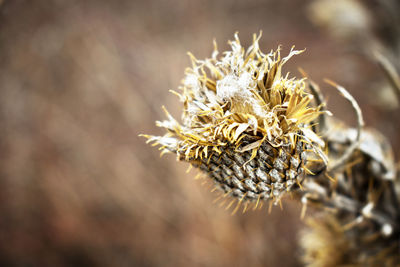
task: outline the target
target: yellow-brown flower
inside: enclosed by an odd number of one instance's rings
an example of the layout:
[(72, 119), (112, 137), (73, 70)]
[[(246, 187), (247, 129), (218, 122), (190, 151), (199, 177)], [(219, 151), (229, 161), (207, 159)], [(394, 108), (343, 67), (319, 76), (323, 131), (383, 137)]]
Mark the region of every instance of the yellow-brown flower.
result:
[(292, 49), (287, 57), (281, 58), (280, 48), (267, 54), (260, 52), (258, 41), (261, 35), (254, 35), (253, 43), (245, 52), (236, 34), (234, 41), (229, 42), (232, 49), (219, 56), (216, 45), (212, 57), (200, 61), (191, 55), (192, 67), (187, 69), (185, 78), (180, 93), (175, 92), (183, 103), (182, 123), (177, 122), (165, 109), (168, 119), (164, 121), (158, 121), (157, 125), (166, 129), (167, 133), (163, 136), (146, 136), (149, 142), (159, 145), (162, 152), (175, 152), (180, 160), (186, 161), (206, 172), (227, 195), (238, 197), (240, 201), (254, 200), (258, 202), (263, 199), (279, 200), (284, 192), (299, 187), (305, 174), (311, 173), (316, 161), (326, 165), (324, 143), (312, 127), (321, 112), (321, 106), (312, 105), (313, 95), (306, 91), (306, 79), (290, 78), (288, 74), (282, 76), (282, 66), (293, 56), (304, 52)]

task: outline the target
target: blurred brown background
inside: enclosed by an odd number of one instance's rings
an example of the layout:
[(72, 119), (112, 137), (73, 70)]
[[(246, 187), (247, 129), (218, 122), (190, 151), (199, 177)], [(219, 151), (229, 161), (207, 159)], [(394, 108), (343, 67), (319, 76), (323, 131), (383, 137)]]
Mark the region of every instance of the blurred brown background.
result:
[[(273, 1), (264, 0), (186, 1), (182, 0), (116, 1), (38, 0), (5, 0), (0, 8), (0, 266), (300, 266), (297, 233), (304, 223), (299, 219), (301, 205), (286, 200), (283, 211), (275, 207), (270, 215), (266, 209), (234, 215), (213, 203), (215, 196), (199, 181), (193, 179), (195, 172), (185, 173), (187, 165), (175, 161), (173, 154), (159, 158), (159, 151), (145, 144), (139, 133), (162, 134), (153, 121), (165, 118), (160, 105), (165, 105), (177, 118), (180, 111), (178, 99), (167, 91), (179, 87), (185, 67), (191, 63), (185, 53), (190, 50), (199, 58), (209, 57), (212, 51), (212, 38), (216, 38), (221, 51), (228, 48), (227, 42), (237, 30), (244, 45), (249, 46), (253, 33), (264, 32), (260, 45), (266, 52), (282, 43), (285, 55), (293, 43), (298, 49), (307, 48), (306, 53), (296, 57), (286, 67), (293, 75), (300, 76), (296, 68), (300, 66), (319, 84), (327, 77), (345, 86), (359, 100), (368, 124), (383, 131), (398, 148), (395, 111), (380, 107), (380, 91), (373, 90), (382, 76), (374, 64), (349, 46), (348, 42), (335, 41), (310, 22), (309, 2), (297, 0)], [(350, 106), (326, 85), (321, 87), (329, 97), (329, 109), (351, 124), (355, 121)]]

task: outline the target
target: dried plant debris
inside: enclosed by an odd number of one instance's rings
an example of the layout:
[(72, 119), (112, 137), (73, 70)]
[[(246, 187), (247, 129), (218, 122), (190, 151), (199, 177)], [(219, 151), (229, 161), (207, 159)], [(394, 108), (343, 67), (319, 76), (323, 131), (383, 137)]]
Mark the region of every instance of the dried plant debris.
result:
[(216, 44), (212, 57), (201, 61), (191, 55), (192, 67), (188, 68), (180, 92), (174, 92), (183, 104), (182, 122), (178, 122), (165, 109), (167, 120), (157, 122), (157, 126), (164, 128), (167, 134), (161, 136), (144, 135), (150, 143), (159, 147), (162, 153), (173, 152), (179, 160), (188, 162), (215, 183), (215, 187), (220, 193), (219, 198), (230, 208), (236, 200), (235, 212), (243, 205), (243, 211), (249, 208), (257, 209), (265, 200), (271, 204), (281, 203), (282, 197), (289, 194), (304, 204), (303, 215), (307, 206), (311, 205), (327, 217), (322, 219), (321, 224), (313, 222), (302, 243), (306, 252), (304, 260), (312, 266), (335, 266), (339, 264), (388, 264), (397, 263), (400, 246), (400, 208), (397, 172), (390, 145), (379, 133), (370, 129), (365, 129), (361, 111), (355, 99), (342, 87), (331, 81), (326, 81), (338, 90), (351, 104), (357, 118), (357, 128), (350, 128), (331, 116), (325, 107), (324, 98), (317, 84), (305, 77), (298, 79), (283, 73), (282, 67), (289, 59), (302, 52), (292, 48), (286, 57), (281, 58), (280, 48), (265, 55), (259, 48), (259, 35), (254, 35), (253, 44), (246, 50), (241, 46), (238, 36), (230, 43), (232, 50), (219, 54)]
[[(302, 246), (306, 252), (303, 260), (311, 266), (398, 266), (399, 262), (400, 212), (399, 194), (395, 192), (396, 174), (390, 147), (384, 138), (374, 130), (367, 129), (363, 131), (360, 144), (343, 166), (343, 170), (334, 173), (335, 181), (327, 183), (322, 179), (307, 179), (304, 187), (308, 192), (303, 195), (304, 203), (317, 207), (321, 212), (318, 221), (311, 222), (310, 227), (303, 236)], [(335, 131), (331, 132), (330, 136), (336, 137), (328, 141), (328, 147), (331, 155), (338, 153), (347, 148), (354, 139), (356, 134), (354, 129), (345, 129), (338, 127)], [(328, 252), (341, 242), (346, 244), (334, 253)], [(336, 238), (328, 238), (329, 235)]]

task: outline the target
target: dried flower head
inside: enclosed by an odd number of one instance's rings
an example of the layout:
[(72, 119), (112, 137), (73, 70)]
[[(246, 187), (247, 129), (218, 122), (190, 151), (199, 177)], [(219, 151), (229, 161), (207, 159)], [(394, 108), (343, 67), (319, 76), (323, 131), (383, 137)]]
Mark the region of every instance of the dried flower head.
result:
[(367, 227), (365, 223), (359, 222), (357, 226), (348, 223), (344, 224), (337, 216), (327, 213), (314, 218), (309, 218), (307, 221), (309, 228), (302, 231), (300, 242), (304, 251), (302, 257), (303, 261), (306, 266), (310, 267), (327, 266), (325, 267), (344, 266), (399, 266), (400, 260), (398, 241), (383, 236)]
[(351, 255), (347, 254), (350, 250), (351, 244), (346, 240), (345, 231), (340, 223), (336, 220), (334, 216), (327, 214), (329, 215), (317, 219), (308, 218), (307, 223), (309, 228), (302, 231), (301, 240), (301, 244), (304, 250), (302, 257), (305, 264), (310, 267), (326, 266), (327, 267), (339, 266), (348, 260), (352, 259)]
[(181, 124), (165, 110), (168, 120), (158, 121), (157, 125), (166, 129), (167, 133), (163, 136), (145, 136), (163, 151), (176, 153), (179, 159), (189, 162), (208, 174), (224, 192), (224, 196), (231, 195), (237, 197), (240, 201), (255, 200), (257, 205), (261, 199), (279, 200), (285, 191), (289, 191), (300, 186), (305, 174), (311, 174), (317, 165), (326, 166), (324, 143), (315, 131), (313, 125), (318, 116), (322, 114), (322, 105), (312, 105), (313, 95), (306, 91), (306, 79), (289, 78), (289, 74), (282, 75), (282, 66), (293, 56), (304, 52), (292, 49), (287, 57), (281, 58), (280, 48), (267, 54), (260, 51), (258, 41), (261, 35), (254, 35), (253, 44), (245, 51), (236, 34), (234, 41), (229, 42), (232, 50), (219, 55), (215, 42), (212, 57), (200, 61), (190, 54), (192, 67), (187, 69), (181, 93), (176, 92), (184, 106)]

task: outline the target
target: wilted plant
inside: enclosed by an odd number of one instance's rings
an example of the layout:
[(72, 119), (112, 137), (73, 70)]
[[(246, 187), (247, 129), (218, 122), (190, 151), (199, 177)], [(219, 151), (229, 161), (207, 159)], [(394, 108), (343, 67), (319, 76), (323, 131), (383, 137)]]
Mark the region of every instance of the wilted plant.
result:
[[(236, 202), (235, 213), (240, 207), (256, 209), (264, 201), (279, 203), (284, 195), (289, 194), (302, 201), (305, 206), (312, 204), (324, 214), (321, 219), (310, 223), (311, 228), (302, 238), (305, 249), (305, 262), (315, 266), (335, 266), (339, 264), (355, 264), (382, 263), (394, 265), (399, 262), (400, 207), (395, 187), (396, 173), (390, 147), (380, 135), (371, 130), (363, 130), (363, 121), (360, 109), (354, 99), (344, 88), (329, 81), (352, 105), (358, 118), (358, 127), (354, 129), (346, 127), (335, 119), (328, 118), (323, 97), (317, 85), (306, 78), (297, 79), (283, 73), (282, 67), (291, 57), (302, 52), (292, 48), (288, 56), (281, 58), (280, 48), (267, 54), (260, 51), (258, 41), (260, 36), (254, 35), (253, 43), (246, 51), (241, 45), (237, 34), (231, 44), (232, 50), (219, 55), (216, 45), (212, 57), (201, 61), (191, 55), (192, 67), (187, 69), (181, 92), (174, 92), (183, 104), (182, 123), (177, 122), (165, 109), (168, 119), (156, 123), (168, 131), (164, 136), (146, 136), (149, 142), (160, 146), (162, 153), (175, 152), (179, 160), (186, 161), (198, 168), (216, 183), (216, 188), (221, 189), (220, 199), (232, 198), (227, 207), (231, 207)], [(330, 237), (337, 237), (338, 242), (330, 242)]]

